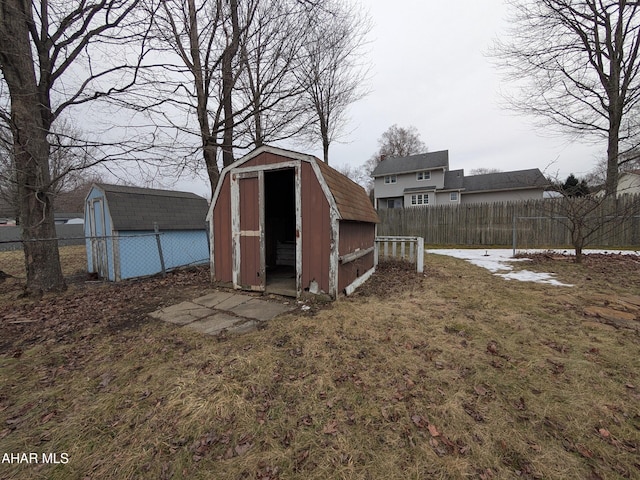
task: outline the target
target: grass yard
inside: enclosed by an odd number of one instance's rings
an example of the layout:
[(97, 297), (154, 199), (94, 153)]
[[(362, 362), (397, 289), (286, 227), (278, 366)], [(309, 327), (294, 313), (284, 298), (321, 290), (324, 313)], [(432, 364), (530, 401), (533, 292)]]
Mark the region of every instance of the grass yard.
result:
[[(37, 301), (5, 300), (0, 310), (3, 334), (0, 343), (0, 453), (56, 454), (67, 463), (0, 463), (0, 478), (23, 479), (387, 479), (463, 478), (492, 479), (597, 479), (640, 478), (640, 340), (638, 316), (617, 328), (584, 313), (589, 307), (613, 307), (633, 317), (640, 284), (639, 257), (587, 259), (582, 266), (541, 256), (525, 268), (554, 272), (558, 280), (577, 285), (571, 288), (503, 280), (463, 261), (438, 255), (426, 255), (424, 277), (395, 265), (382, 268), (355, 296), (274, 319), (263, 329), (235, 337), (201, 335), (149, 319), (146, 312), (209, 291), (207, 269), (176, 272), (162, 278), (115, 284), (72, 284), (66, 294)], [(1, 286), (5, 299), (10, 297), (10, 285)]]

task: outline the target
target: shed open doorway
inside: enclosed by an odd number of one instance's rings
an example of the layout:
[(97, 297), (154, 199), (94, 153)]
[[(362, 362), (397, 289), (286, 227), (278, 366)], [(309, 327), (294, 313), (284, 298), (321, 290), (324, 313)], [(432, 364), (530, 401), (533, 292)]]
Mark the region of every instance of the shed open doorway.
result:
[(296, 207), (295, 196), (295, 168), (287, 168), (278, 170), (264, 171), (264, 186), (265, 210), (264, 214), (265, 236), (266, 292), (281, 295), (297, 297), (296, 280)]

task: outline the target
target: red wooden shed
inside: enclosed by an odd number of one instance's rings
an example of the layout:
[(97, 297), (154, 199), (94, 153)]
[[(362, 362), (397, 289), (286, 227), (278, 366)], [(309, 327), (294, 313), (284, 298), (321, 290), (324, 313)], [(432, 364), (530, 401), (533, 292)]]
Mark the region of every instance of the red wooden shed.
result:
[(299, 296), (306, 293), (325, 294), (335, 298), (342, 293), (351, 291), (365, 281), (375, 270), (374, 259), (375, 229), (378, 217), (364, 189), (314, 156), (263, 145), (227, 167), (223, 170), (208, 213), (211, 243), (211, 273), (213, 282), (244, 289), (294, 296)]

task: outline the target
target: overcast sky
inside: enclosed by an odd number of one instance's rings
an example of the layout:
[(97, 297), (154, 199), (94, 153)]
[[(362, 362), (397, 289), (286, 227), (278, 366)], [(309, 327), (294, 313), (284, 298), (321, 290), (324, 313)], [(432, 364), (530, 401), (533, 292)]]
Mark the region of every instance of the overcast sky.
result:
[[(592, 170), (599, 157), (605, 156), (606, 146), (584, 142), (576, 142), (534, 129), (531, 118), (512, 114), (501, 107), (500, 91), (508, 88), (486, 54), (493, 40), (506, 32), (507, 7), (502, 0), (459, 0), (452, 2), (433, 0), (370, 0), (362, 3), (369, 9), (373, 25), (367, 49), (371, 64), (370, 94), (352, 106), (349, 112), (349, 134), (341, 144), (335, 143), (330, 147), (330, 165), (337, 166), (344, 164), (361, 165), (376, 151), (381, 134), (393, 124), (404, 127), (415, 126), (430, 151), (449, 150), (450, 169), (464, 168), (467, 174), (476, 167), (495, 168), (505, 171), (540, 167), (544, 174), (559, 175), (563, 180), (570, 173), (581, 176)], [(303, 150), (322, 158), (321, 147)], [(199, 186), (194, 191), (202, 194), (208, 189)]]
[(378, 138), (392, 124), (416, 127), (430, 151), (449, 150), (451, 169), (483, 167), (511, 170), (537, 167), (554, 173), (583, 175), (592, 169), (599, 155), (604, 155), (605, 147), (589, 144), (571, 143), (570, 139), (547, 135), (533, 129), (531, 118), (512, 114), (501, 107), (500, 90), (508, 87), (501, 79), (498, 71), (486, 55), (493, 40), (506, 32), (507, 7), (502, 0), (459, 0), (455, 2), (398, 0), (373, 0), (368, 3), (374, 24), (369, 48), (372, 62), (371, 94), (352, 107), (350, 114), (353, 131), (348, 144), (331, 146), (330, 157), (334, 164), (361, 164), (376, 151)]

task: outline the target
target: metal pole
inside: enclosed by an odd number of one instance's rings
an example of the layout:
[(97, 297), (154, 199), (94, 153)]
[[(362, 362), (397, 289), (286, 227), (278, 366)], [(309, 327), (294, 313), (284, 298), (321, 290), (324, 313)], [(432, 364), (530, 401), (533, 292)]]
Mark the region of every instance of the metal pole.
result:
[(515, 214), (513, 217), (513, 226), (512, 239), (512, 243), (513, 251), (512, 256), (515, 257), (516, 253), (517, 235), (516, 231), (517, 227), (517, 217)]
[(154, 222), (154, 230), (156, 238), (157, 245), (159, 256), (161, 267), (161, 272), (163, 277), (166, 276), (166, 272), (165, 265), (161, 243), (159, 229), (157, 222)]

